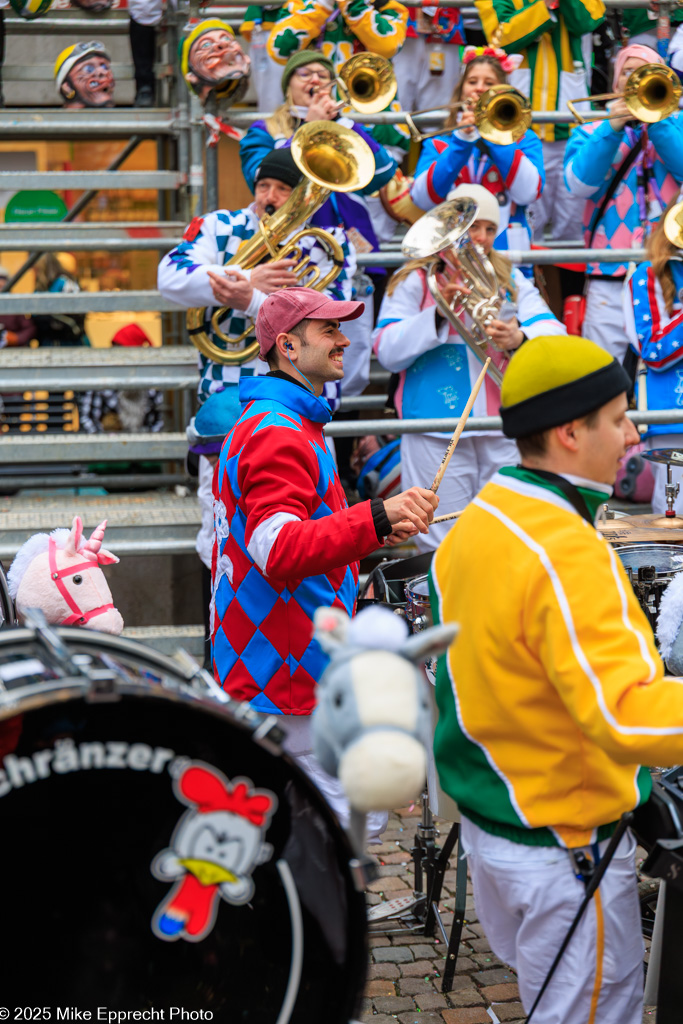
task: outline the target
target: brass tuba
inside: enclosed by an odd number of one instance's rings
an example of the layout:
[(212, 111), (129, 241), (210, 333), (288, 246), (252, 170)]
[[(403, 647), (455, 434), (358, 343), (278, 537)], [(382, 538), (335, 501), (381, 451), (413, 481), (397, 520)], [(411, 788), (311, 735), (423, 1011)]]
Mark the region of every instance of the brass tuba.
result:
[[(529, 100), (518, 90), (509, 84), (498, 84), (486, 91), (479, 99), (474, 108), (475, 126), (483, 139), (494, 144), (508, 144), (518, 141), (530, 127), (532, 122), (532, 114)], [(442, 134), (450, 129), (441, 128), (430, 132), (421, 132), (414, 122), (415, 116), (434, 112), (443, 108), (430, 108), (405, 115), (411, 138), (418, 143)], [(469, 109), (469, 104), (463, 101), (449, 105), (448, 110)]]
[[(477, 218), (478, 206), (472, 199), (463, 198), (444, 202), (428, 212), (407, 231), (402, 244), (402, 252), (411, 259), (433, 258), (427, 269), (427, 284), (440, 313), (455, 329), (480, 362), (484, 364), (489, 354), (488, 349), (493, 343), (486, 329), (491, 320), (497, 319), (502, 303), (502, 298), (493, 266), (480, 247), (468, 238), (468, 229)], [(446, 301), (439, 288), (438, 273), (445, 263), (457, 269), (471, 292), (467, 295), (462, 295), (452, 304)], [(501, 370), (491, 361), (487, 373), (500, 388), (503, 377)], [(468, 312), (472, 324), (466, 325), (461, 317), (463, 312)]]
[(622, 115), (613, 115), (608, 112), (585, 117), (574, 109), (576, 103), (623, 98), (634, 119), (647, 123), (656, 123), (668, 117), (678, 109), (679, 101), (683, 91), (676, 72), (666, 66), (654, 63), (650, 63), (637, 68), (629, 76), (623, 93), (605, 93), (569, 101), (567, 105), (579, 125), (590, 121), (614, 119)]
[[(357, 133), (333, 122), (319, 121), (303, 124), (294, 134), (291, 144), (292, 155), (304, 178), (295, 188), (282, 207), (269, 217), (264, 218), (254, 236), (242, 243), (238, 252), (223, 266), (250, 269), (267, 260), (277, 260), (293, 256), (299, 261), (293, 270), (299, 284), (322, 291), (339, 275), (344, 263), (342, 247), (330, 233), (316, 227), (305, 227), (289, 237), (298, 228), (325, 202), (332, 192), (351, 192), (365, 187), (373, 177), (375, 164), (372, 150)], [(253, 330), (253, 322), (237, 337), (228, 336), (220, 328), (220, 322), (230, 307), (215, 308), (210, 319), (211, 326), (224, 348), (211, 340), (206, 319), (207, 307), (188, 309), (186, 320), (189, 337), (200, 352), (214, 362), (230, 365), (240, 365), (254, 358), (260, 349), (257, 340), (242, 348), (243, 341)], [(307, 235), (317, 237), (335, 265), (322, 279), (318, 270), (301, 251), (300, 240)]]

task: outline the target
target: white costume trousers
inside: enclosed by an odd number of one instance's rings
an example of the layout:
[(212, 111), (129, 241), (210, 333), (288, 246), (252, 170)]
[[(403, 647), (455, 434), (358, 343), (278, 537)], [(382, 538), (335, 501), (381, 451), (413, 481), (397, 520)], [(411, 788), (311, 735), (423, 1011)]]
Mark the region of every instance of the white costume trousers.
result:
[[(502, 466), (518, 464), (519, 453), (515, 442), (500, 435), (480, 435), (470, 436), (463, 434), (454, 451), (438, 492), (440, 502), (436, 516), (463, 509)], [(403, 491), (412, 486), (430, 487), (442, 460), (449, 438), (417, 434), (404, 434), (401, 439), (401, 486)], [(419, 551), (435, 550), (457, 520), (452, 520), (430, 527), (428, 534), (417, 534), (415, 540)]]
[[(407, 38), (399, 53), (391, 60), (399, 84), (398, 99), (403, 110), (410, 111), (421, 109), (446, 106), (450, 101), (453, 90), (458, 81), (460, 70), (459, 46), (450, 43), (442, 44), (427, 43), (424, 37)], [(444, 63), (443, 73), (439, 75), (432, 75), (429, 68), (430, 55), (436, 45), (441, 45)]]
[(583, 238), (582, 223), (586, 200), (570, 194), (564, 182), (564, 156), (567, 140), (542, 142), (542, 147), (545, 172), (545, 184), (540, 197), (528, 206), (527, 211), (535, 242), (542, 243), (544, 231), (547, 224), (551, 224), (551, 236), (553, 240), (574, 240)]
[[(461, 837), (471, 873), (476, 911), (494, 953), (518, 972), (518, 982), (525, 1013), (529, 1012), (585, 893), (584, 883), (575, 877), (567, 851), (561, 848), (524, 846), (486, 833), (463, 816)], [(624, 836), (612, 861), (567, 948), (533, 1018), (535, 1024), (641, 1024), (643, 989), (643, 945), (635, 868), (635, 842), (630, 834)], [(600, 844), (601, 853), (608, 846), (606, 842)]]
[[(325, 772), (312, 751), (311, 720), (310, 716), (281, 716), (278, 723), (287, 734), (283, 747), (293, 758), (301, 769), (306, 773), (323, 795), (343, 828), (348, 827), (350, 816), (349, 805), (339, 780)], [(368, 844), (381, 844), (380, 837), (387, 827), (388, 814), (385, 810), (368, 813), (366, 820), (366, 834)]]
[(622, 363), (629, 345), (626, 333), (622, 305), (622, 294), (625, 278), (605, 279), (592, 279), (588, 281), (586, 296), (586, 311), (582, 331), (584, 336), (600, 345)]

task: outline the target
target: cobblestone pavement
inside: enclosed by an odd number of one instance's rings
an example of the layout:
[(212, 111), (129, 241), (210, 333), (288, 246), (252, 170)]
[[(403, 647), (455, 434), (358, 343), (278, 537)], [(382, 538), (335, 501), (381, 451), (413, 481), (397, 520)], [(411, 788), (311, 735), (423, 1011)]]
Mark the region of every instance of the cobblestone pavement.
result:
[[(370, 934), (370, 962), (364, 1000), (359, 1020), (364, 1024), (470, 1024), (525, 1024), (514, 971), (493, 956), (476, 915), (469, 883), (466, 915), (452, 992), (445, 995), (440, 990), (446, 950), (442, 941), (412, 933), (384, 936)], [(368, 887), (367, 902), (371, 905), (411, 893), (413, 886), (413, 869), (410, 852), (421, 809), (416, 806), (399, 810), (390, 815), (382, 846), (372, 846), (369, 851), (380, 860), (380, 877)], [(446, 874), (440, 907), (442, 919), (448, 933), (452, 924), (455, 887), (455, 855)], [(646, 1008), (642, 1024), (654, 1024), (655, 1012)], [(450, 826), (445, 822), (442, 827), (441, 842)]]

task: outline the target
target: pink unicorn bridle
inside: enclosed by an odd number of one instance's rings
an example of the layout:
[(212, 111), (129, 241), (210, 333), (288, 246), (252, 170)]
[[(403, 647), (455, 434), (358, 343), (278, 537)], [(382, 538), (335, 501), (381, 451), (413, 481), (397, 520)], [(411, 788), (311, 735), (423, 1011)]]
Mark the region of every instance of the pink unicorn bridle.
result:
[(110, 602), (83, 612), (65, 585), (64, 579), (82, 572), (100, 567), (97, 560), (91, 560), (87, 559), (83, 562), (60, 569), (57, 566), (57, 560), (56, 556), (57, 546), (54, 539), (50, 537), (48, 549), (50, 576), (55, 583), (61, 596), (73, 613), (62, 620), (61, 625), (83, 625), (94, 617), (114, 608), (114, 604)]

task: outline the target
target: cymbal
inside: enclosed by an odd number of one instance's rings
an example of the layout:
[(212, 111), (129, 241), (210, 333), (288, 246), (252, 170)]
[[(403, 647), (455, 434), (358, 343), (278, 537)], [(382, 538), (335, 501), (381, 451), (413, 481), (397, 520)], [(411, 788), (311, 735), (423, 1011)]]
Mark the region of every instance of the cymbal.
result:
[(647, 460), (652, 462), (668, 464), (678, 464), (683, 465), (683, 449), (669, 448), (661, 448), (641, 452), (642, 457)]
[(658, 514), (648, 514), (644, 515), (631, 515), (604, 521), (600, 523), (598, 529), (612, 543), (672, 543), (683, 542), (683, 517), (677, 517), (668, 518)]

